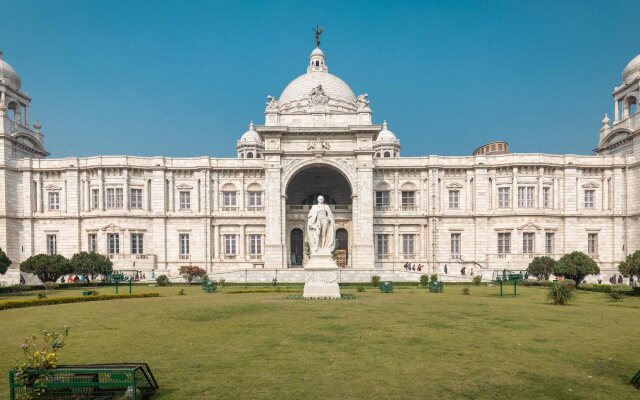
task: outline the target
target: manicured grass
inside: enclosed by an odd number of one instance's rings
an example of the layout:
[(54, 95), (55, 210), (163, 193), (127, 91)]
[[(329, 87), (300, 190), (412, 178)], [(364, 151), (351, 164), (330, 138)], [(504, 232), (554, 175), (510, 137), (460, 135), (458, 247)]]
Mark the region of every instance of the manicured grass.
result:
[[(360, 294), (353, 288), (342, 291), (356, 295), (356, 301), (308, 301), (286, 300), (287, 293), (225, 293), (203, 293), (199, 287), (186, 288), (186, 296), (177, 296), (179, 287), (154, 288), (136, 287), (133, 292), (159, 291), (163, 297), (157, 298), (59, 305), (0, 311), (0, 398), (8, 398), (6, 374), (18, 352), (22, 337), (48, 329), (71, 326), (71, 334), (62, 353), (62, 363), (148, 362), (162, 388), (157, 399), (418, 399), (638, 399), (640, 393), (626, 383), (640, 367), (635, 344), (640, 326), (640, 298), (626, 297), (622, 303), (611, 303), (603, 293), (579, 292), (571, 306), (553, 306), (545, 303), (546, 288), (519, 288), (517, 297), (497, 297), (497, 288), (471, 287), (471, 295), (463, 295), (461, 286), (449, 286), (439, 295), (416, 289), (403, 289), (387, 295), (371, 288)], [(82, 290), (64, 290), (61, 295), (72, 295)], [(96, 288), (102, 294), (110, 294), (114, 289)]]

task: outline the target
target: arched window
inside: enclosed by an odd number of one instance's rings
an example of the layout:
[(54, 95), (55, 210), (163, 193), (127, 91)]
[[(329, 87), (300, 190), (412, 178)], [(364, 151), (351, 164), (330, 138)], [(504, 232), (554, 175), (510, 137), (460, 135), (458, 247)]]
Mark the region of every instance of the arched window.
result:
[(296, 228), (291, 231), (290, 236), (290, 244), (291, 264), (297, 266), (302, 265), (304, 246), (303, 241), (303, 233), (301, 229)]
[(375, 156), (378, 158), (380, 157), (380, 152), (377, 152)]
[(246, 159), (247, 158), (249, 159), (254, 158), (253, 153), (254, 152), (248, 152), (247, 155)]
[(384, 152), (384, 156), (385, 158), (389, 158), (390, 157), (390, 153), (391, 152), (388, 151)]
[(629, 107), (629, 116), (632, 117), (635, 115), (636, 115), (638, 107), (638, 103), (637, 99), (633, 98), (630, 100)]
[(261, 158), (261, 153), (257, 152), (256, 154), (256, 158)]

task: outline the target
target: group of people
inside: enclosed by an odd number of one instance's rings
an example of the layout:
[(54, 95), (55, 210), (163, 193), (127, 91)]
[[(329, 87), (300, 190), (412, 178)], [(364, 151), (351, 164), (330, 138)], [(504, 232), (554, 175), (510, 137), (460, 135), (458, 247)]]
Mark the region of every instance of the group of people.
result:
[(76, 275), (69, 275), (65, 281), (65, 276), (60, 277), (60, 283), (91, 283), (90, 277), (86, 275), (80, 275), (74, 274)]
[(408, 263), (408, 262), (404, 264), (404, 269), (408, 271), (416, 271), (420, 272), (424, 268), (422, 264), (418, 264), (417, 266), (414, 264)]

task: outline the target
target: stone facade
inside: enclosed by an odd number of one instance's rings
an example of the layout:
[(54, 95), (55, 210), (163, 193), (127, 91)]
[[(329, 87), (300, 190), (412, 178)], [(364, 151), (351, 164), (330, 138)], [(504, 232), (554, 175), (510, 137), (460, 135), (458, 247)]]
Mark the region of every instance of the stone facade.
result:
[(34, 254), (52, 252), (69, 256), (80, 251), (96, 251), (109, 255), (118, 269), (133, 269), (176, 276), (180, 265), (199, 265), (211, 273), (299, 268), (308, 261), (304, 249), (305, 220), (314, 197), (321, 193), (335, 212), (339, 250), (345, 255), (345, 271), (401, 270), (404, 263), (424, 264), (425, 272), (442, 271), (445, 265), (456, 274), (462, 267), (487, 275), (493, 270), (525, 268), (535, 255), (550, 255), (556, 258), (575, 249), (592, 254), (605, 273), (613, 273), (625, 255), (640, 248), (640, 149), (639, 78), (634, 59), (625, 70), (623, 85), (615, 89), (616, 115), (612, 125), (605, 115), (595, 155), (510, 154), (504, 142), (494, 149), (491, 144), (472, 156), (448, 157), (400, 157), (400, 142), (386, 124), (374, 125), (368, 95), (355, 96), (346, 83), (329, 73), (324, 53), (317, 47), (310, 56), (307, 72), (288, 84), (279, 99), (269, 95), (265, 111), (265, 125), (251, 126), (237, 143), (238, 158), (97, 157), (50, 159), (47, 155), (39, 123), (29, 129), (28, 110), (30, 99), (20, 90), (21, 81), (4, 60), (0, 74), (0, 245), (13, 261), (13, 280), (19, 263)]

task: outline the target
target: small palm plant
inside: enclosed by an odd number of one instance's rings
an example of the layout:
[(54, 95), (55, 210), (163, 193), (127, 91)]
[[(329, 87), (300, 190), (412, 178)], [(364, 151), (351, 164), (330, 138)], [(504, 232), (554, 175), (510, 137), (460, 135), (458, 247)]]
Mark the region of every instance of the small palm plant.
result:
[(552, 285), (549, 288), (547, 296), (548, 300), (553, 304), (560, 305), (564, 305), (568, 303), (573, 299), (574, 295), (574, 287), (569, 284), (562, 284), (557, 282)]

